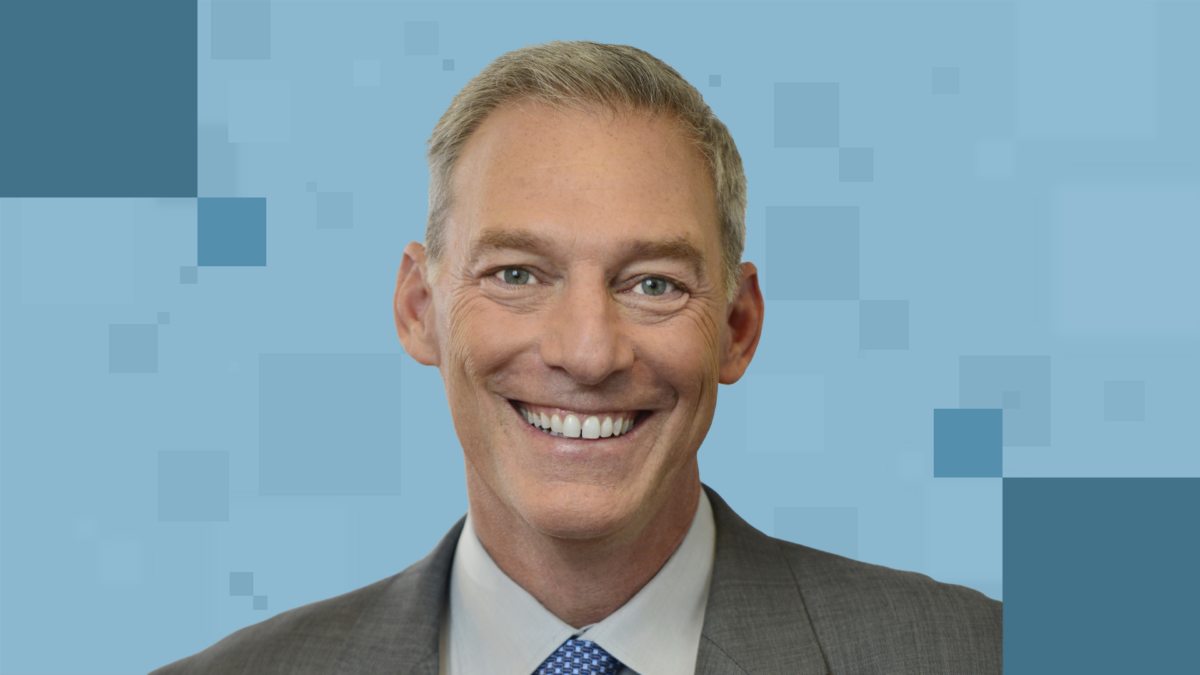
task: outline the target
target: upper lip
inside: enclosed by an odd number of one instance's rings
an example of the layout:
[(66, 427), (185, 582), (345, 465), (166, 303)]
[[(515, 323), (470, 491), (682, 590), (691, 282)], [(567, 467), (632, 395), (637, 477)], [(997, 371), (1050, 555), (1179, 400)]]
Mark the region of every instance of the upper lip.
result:
[(641, 412), (644, 408), (619, 406), (601, 407), (589, 405), (578, 406), (564, 405), (560, 402), (550, 403), (543, 403), (514, 398), (509, 400), (516, 404), (520, 404), (525, 403), (530, 405), (553, 408), (557, 408), (571, 412), (586, 415), (593, 415), (605, 413), (620, 412)]

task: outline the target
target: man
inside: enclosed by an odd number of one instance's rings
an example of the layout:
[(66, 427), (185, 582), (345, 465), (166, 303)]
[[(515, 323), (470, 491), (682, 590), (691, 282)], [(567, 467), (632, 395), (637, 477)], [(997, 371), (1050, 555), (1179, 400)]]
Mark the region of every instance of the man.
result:
[(700, 478), (696, 454), (713, 420), (718, 386), (741, 378), (757, 348), (765, 309), (754, 264), (740, 261), (744, 243), (745, 179), (735, 143), (696, 90), (664, 62), (626, 46), (557, 42), (511, 51), (490, 64), (457, 95), (430, 138), (430, 213), (424, 246), (413, 241), (404, 250), (394, 300), (396, 327), (404, 350), (421, 364), (439, 367), (465, 461), (469, 510), (427, 557), (392, 577), (337, 597), (290, 610), (238, 632), (158, 673), (403, 673), (446, 674), (617, 673), (651, 675), (698, 673), (904, 674), (1001, 673), (1001, 604), (975, 591), (770, 538), (745, 523)]

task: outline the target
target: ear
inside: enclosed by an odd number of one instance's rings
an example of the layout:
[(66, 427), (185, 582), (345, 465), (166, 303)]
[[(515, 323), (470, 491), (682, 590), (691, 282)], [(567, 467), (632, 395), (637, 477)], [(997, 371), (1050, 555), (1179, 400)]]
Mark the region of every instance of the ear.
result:
[(399, 271), (394, 299), (394, 310), (397, 333), (404, 349), (417, 362), (429, 366), (438, 366), (438, 347), (434, 325), (433, 290), (428, 280), (428, 271), (423, 244), (413, 241), (405, 247)]
[(724, 384), (733, 384), (740, 379), (748, 367), (757, 347), (762, 330), (765, 308), (764, 300), (759, 287), (756, 266), (748, 261), (740, 264), (741, 274), (738, 295), (726, 308), (726, 336), (722, 343), (722, 349), (719, 376), (719, 383)]

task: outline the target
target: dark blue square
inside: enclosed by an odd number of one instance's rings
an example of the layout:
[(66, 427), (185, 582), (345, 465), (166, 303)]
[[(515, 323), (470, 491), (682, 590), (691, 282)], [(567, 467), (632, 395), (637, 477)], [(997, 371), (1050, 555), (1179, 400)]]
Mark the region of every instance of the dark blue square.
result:
[(1003, 430), (1002, 409), (934, 409), (934, 477), (1002, 477)]
[(198, 266), (266, 266), (266, 198), (198, 198)]
[(1003, 483), (1004, 667), (1005, 673), (1116, 675), (1131, 673), (1183, 673), (1196, 671), (1195, 637), (1200, 634), (1200, 575), (1195, 574), (1200, 548), (1195, 526), (1200, 516), (1200, 478), (1004, 478)]
[(197, 193), (197, 139), (198, 91), (197, 8), (194, 2), (151, 0), (55, 0), (16, 2), (0, 1), (0, 82), (3, 86), (0, 132), (0, 197), (195, 197)]

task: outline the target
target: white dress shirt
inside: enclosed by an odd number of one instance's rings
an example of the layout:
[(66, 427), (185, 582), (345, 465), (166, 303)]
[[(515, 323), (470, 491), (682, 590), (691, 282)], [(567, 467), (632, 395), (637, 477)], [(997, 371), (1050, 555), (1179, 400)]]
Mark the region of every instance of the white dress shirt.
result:
[(698, 507), (686, 536), (658, 573), (624, 605), (600, 622), (576, 630), (549, 611), (498, 567), (477, 538), (469, 513), (456, 548), (450, 576), (450, 603), (440, 633), (440, 675), (530, 675), (568, 638), (591, 640), (623, 664), (617, 675), (691, 675), (694, 671), (708, 596), (715, 545), (715, 527), (710, 502), (702, 489)]

